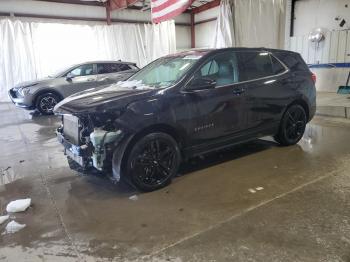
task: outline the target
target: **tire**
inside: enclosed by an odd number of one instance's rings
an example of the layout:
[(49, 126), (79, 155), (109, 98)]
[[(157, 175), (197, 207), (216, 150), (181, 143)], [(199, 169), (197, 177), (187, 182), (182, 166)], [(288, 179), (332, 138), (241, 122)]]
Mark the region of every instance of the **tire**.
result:
[(39, 95), (37, 99), (36, 100), (36, 108), (41, 114), (46, 115), (52, 115), (53, 113), (54, 106), (61, 100), (59, 96), (53, 93), (45, 93), (40, 95)]
[(170, 135), (163, 133), (152, 133), (143, 137), (134, 143), (127, 158), (126, 169), (125, 167), (127, 178), (130, 183), (138, 189), (147, 192), (159, 189), (171, 183), (172, 178), (177, 174), (181, 158), (180, 151), (176, 142)]
[(288, 146), (296, 144), (302, 138), (305, 131), (306, 126), (307, 122), (307, 118), (306, 113), (304, 109), (301, 105), (296, 104), (289, 107), (286, 111), (283, 116), (280, 124), (279, 131), (274, 137), (277, 142), (283, 146)]

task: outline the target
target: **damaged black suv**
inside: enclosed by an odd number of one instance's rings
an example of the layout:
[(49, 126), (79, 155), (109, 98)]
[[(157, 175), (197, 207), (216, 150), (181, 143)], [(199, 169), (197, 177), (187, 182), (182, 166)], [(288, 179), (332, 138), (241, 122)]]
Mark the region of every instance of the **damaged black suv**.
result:
[(307, 123), (314, 116), (316, 104), (315, 78), (299, 54), (289, 51), (258, 48), (229, 48), (225, 49), (189, 51), (163, 57), (151, 63), (125, 81), (108, 86), (96, 88), (73, 95), (60, 102), (55, 108), (56, 114), (62, 115), (63, 125), (57, 129), (58, 140), (63, 144), (71, 167), (92, 168), (108, 173), (116, 182), (123, 178), (141, 190), (152, 191), (167, 185), (176, 174), (181, 160), (198, 155), (271, 134), (279, 144), (286, 146), (296, 144), (302, 137)]

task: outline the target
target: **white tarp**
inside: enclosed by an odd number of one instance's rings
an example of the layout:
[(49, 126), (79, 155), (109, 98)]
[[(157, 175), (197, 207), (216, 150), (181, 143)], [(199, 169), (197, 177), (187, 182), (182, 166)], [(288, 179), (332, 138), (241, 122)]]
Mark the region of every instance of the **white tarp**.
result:
[(229, 47), (233, 46), (242, 47), (257, 47), (280, 48), (284, 48), (284, 40), (286, 4), (286, 0), (221, 0), (219, 16), (217, 20), (216, 30), (213, 47)]
[(161, 56), (176, 52), (175, 24), (173, 20), (157, 24), (127, 24), (121, 23), (110, 25), (98, 25), (71, 23), (61, 23), (49, 21), (28, 21), (5, 18), (0, 20), (0, 101), (8, 100), (7, 95), (7, 90), (20, 82), (38, 79), (77, 63), (95, 60), (120, 60), (135, 62), (141, 67)]
[(236, 46), (256, 47), (283, 48), (284, 44), (285, 16), (285, 0), (234, 0), (234, 22), (236, 42)]
[(219, 17), (218, 15), (216, 26), (214, 40), (212, 46), (212, 47), (216, 48), (220, 48), (231, 47), (235, 46), (235, 42), (233, 23), (232, 9), (231, 2), (230, 0), (221, 0), (220, 4)]

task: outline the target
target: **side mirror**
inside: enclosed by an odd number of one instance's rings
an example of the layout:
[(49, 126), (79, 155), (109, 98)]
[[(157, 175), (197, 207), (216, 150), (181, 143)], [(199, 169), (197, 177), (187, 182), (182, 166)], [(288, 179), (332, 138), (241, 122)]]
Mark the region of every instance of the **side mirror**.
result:
[(66, 76), (66, 80), (70, 82), (71, 80), (72, 82), (72, 79), (76, 76), (74, 74), (70, 73), (69, 72)]
[(187, 89), (190, 90), (202, 90), (215, 88), (216, 84), (216, 81), (209, 78), (199, 77), (201, 78), (194, 78), (190, 83)]

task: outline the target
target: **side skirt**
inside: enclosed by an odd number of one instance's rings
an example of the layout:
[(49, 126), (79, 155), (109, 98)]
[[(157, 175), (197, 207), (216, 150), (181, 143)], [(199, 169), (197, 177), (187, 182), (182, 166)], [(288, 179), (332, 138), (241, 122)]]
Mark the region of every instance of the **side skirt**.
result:
[(236, 145), (248, 142), (266, 136), (270, 136), (276, 134), (278, 130), (279, 126), (279, 122), (267, 128), (256, 130), (250, 132), (244, 131), (232, 136), (222, 138), (222, 137), (215, 140), (209, 143), (202, 144), (190, 147), (183, 149), (183, 154), (185, 159), (186, 159), (203, 154), (209, 153), (214, 151), (218, 151)]

